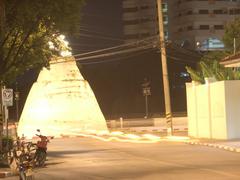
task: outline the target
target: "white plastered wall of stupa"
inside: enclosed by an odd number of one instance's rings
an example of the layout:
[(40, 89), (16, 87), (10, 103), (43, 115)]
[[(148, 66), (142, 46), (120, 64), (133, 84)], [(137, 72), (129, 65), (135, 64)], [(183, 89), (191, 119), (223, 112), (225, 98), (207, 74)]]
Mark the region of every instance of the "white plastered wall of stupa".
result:
[(70, 135), (80, 133), (88, 133), (93, 131), (102, 132), (108, 132), (108, 130), (105, 119), (103, 115), (93, 92), (88, 82), (82, 76), (76, 64), (74, 57), (69, 57), (52, 59), (50, 62), (50, 69), (44, 68), (40, 71), (37, 81), (33, 84), (28, 96), (20, 118), (17, 132), (19, 137), (23, 135), (30, 139), (36, 134), (36, 130), (40, 129), (42, 134), (49, 136), (53, 136), (58, 137), (64, 135)]

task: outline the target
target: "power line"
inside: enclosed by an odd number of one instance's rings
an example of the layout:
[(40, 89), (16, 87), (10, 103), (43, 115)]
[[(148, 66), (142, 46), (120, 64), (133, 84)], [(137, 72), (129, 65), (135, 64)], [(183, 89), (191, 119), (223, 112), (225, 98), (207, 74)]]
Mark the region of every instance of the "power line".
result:
[(178, 50), (187, 55), (195, 56), (195, 57), (199, 58), (202, 56), (200, 55), (194, 51), (180, 46), (175, 42), (170, 42), (169, 44), (168, 42), (168, 47), (172, 48), (173, 49)]
[[(94, 38), (94, 37), (108, 40), (115, 41), (123, 41), (125, 40), (109, 36), (106, 36), (98, 31), (89, 30), (88, 27), (81, 24), (80, 27), (80, 31), (91, 32), (89, 33), (94, 33), (93, 35), (83, 34), (82, 35), (84, 37)], [(181, 51), (182, 54), (184, 54), (197, 57), (198, 58), (203, 57), (200, 55), (195, 53), (194, 51), (187, 48), (182, 47), (177, 44), (176, 42), (168, 41), (170, 42), (165, 44), (168, 44), (167, 47), (171, 47), (169, 48), (174, 49), (178, 51)], [(94, 34), (98, 34), (99, 35), (94, 35)], [(157, 39), (157, 34), (156, 37)], [(81, 36), (81, 34), (79, 35)]]
[[(196, 58), (194, 59), (198, 58), (197, 59), (199, 58), (201, 58), (187, 53), (185, 53), (180, 51), (180, 52), (176, 49), (171, 49), (175, 55), (176, 53), (182, 56), (186, 56), (188, 58)], [(171, 52), (168, 54), (173, 54)]]
[[(141, 52), (140, 50), (140, 52), (128, 55), (127, 55), (123, 57), (112, 58), (111, 60), (107, 60), (95, 62), (79, 62), (82, 64), (95, 64), (109, 62), (113, 62), (117, 60), (125, 59), (131, 57), (138, 56), (138, 55), (146, 53), (157, 49), (155, 48), (152, 48), (145, 50)], [(189, 63), (196, 64), (197, 62), (192, 61), (184, 60), (175, 56), (172, 56), (167, 54), (168, 59), (177, 63), (184, 64)], [(96, 56), (95, 58), (97, 58)]]
[[(71, 47), (84, 47), (87, 48), (87, 47), (90, 48), (96, 48), (96, 47), (101, 48), (105, 48), (107, 47), (99, 44), (94, 45), (96, 44), (85, 44), (87, 43), (82, 44), (78, 43), (71, 43)], [(76, 48), (72, 48), (74, 49)]]
[(174, 62), (178, 61), (184, 63), (182, 62), (189, 63), (196, 64), (197, 62), (185, 60), (183, 60), (177, 57), (169, 55), (166, 56), (169, 57), (170, 60), (174, 59), (175, 61)]
[[(125, 49), (116, 51), (116, 50), (112, 52), (108, 52), (99, 54), (98, 52), (98, 54), (82, 57), (75, 57), (76, 62), (77, 61), (81, 61), (94, 59), (98, 58), (109, 57), (111, 56), (125, 54), (139, 51), (143, 50), (156, 48), (156, 46), (154, 42), (150, 43), (149, 43), (145, 45), (143, 45), (139, 47), (134, 47), (129, 49)], [(79, 54), (82, 55), (86, 55), (93, 54), (100, 51), (99, 49), (98, 51), (94, 51), (86, 53)], [(65, 60), (67, 61), (53, 62), (52, 63), (52, 64), (63, 63), (70, 61), (73, 61), (71, 60)]]
[(124, 50), (120, 50), (115, 52), (111, 52), (103, 54), (88, 56), (89, 57), (76, 58), (76, 61), (88, 60), (90, 59), (101, 58), (110, 56), (117, 55), (125, 53), (135, 52), (138, 51), (151, 48), (155, 48), (154, 47), (153, 45), (147, 45), (145, 46), (140, 47)]
[[(114, 56), (118, 55), (122, 55), (126, 54), (140, 51), (145, 51), (142, 53), (146, 53), (146, 50), (150, 51), (156, 48), (158, 43), (160, 43), (155, 40), (156, 41), (150, 41), (149, 43), (149, 40), (154, 40), (156, 36), (151, 36), (153, 37), (146, 38), (141, 40), (112, 47), (98, 50), (85, 53), (78, 54), (74, 55), (76, 57), (76, 61), (83, 61), (90, 60), (94, 59)], [(184, 63), (194, 63), (196, 62), (185, 60), (183, 60), (177, 57), (169, 55), (166, 56), (172, 59), (169, 60), (175, 59), (173, 60)], [(134, 55), (126, 55), (128, 56), (117, 58), (118, 59), (123, 59), (129, 57), (136, 56)], [(80, 62), (83, 64), (90, 64), (92, 63), (86, 62)], [(105, 62), (103, 61), (99, 62), (93, 62), (92, 64), (100, 63)], [(109, 61), (105, 61), (106, 62), (112, 62), (115, 60), (113, 59)], [(62, 63), (67, 61), (63, 61), (61, 62), (53, 62), (56, 63)], [(141, 52), (139, 53), (134, 53), (137, 55), (141, 54)], [(184, 55), (188, 55), (189, 57), (189, 54), (183, 53)], [(176, 48), (172, 48), (175, 50), (176, 50)]]
[[(121, 57), (117, 57), (110, 59), (112, 60), (107, 60), (91, 62), (79, 62), (80, 64), (87, 65), (95, 64), (106, 63), (113, 62), (125, 59), (136, 56), (150, 52), (154, 50), (157, 50), (155, 49), (150, 49), (146, 50), (136, 53), (128, 55)], [(189, 63), (196, 64), (197, 62), (183, 60), (174, 56), (167, 55), (168, 59), (168, 60), (173, 61), (175, 61), (173, 62), (179, 64), (188, 65), (185, 63)]]
[(80, 33), (79, 36), (82, 37), (96, 38), (101, 39), (109, 40), (114, 41), (122, 42), (125, 40), (114, 38), (113, 38), (105, 36), (106, 37), (97, 35), (92, 35)]
[[(125, 49), (123, 52), (123, 50), (111, 53), (107, 53), (93, 56), (91, 56), (80, 58), (74, 59), (77, 61), (81, 64), (87, 64), (85, 65), (94, 64), (105, 63), (112, 62), (124, 59), (131, 57), (137, 56), (151, 51), (154, 50), (156, 50), (156, 47), (145, 46), (144, 49), (137, 48), (131, 49), (127, 51)], [(168, 59), (169, 60), (173, 61), (173, 59), (175, 63), (183, 64), (190, 63), (194, 64), (198, 62), (189, 61), (181, 59), (175, 56), (167, 55)], [(118, 57), (114, 57), (110, 60), (105, 60), (94, 62), (83, 62), (86, 60), (90, 60), (99, 58), (108, 57), (108, 58), (115, 55), (120, 55), (118, 54), (122, 54), (126, 56)], [(68, 60), (64, 61), (58, 62), (51, 63), (53, 64), (62, 63), (68, 62)], [(131, 52), (137, 52), (133, 54), (126, 54)], [(157, 49), (158, 51), (159, 53), (159, 49)]]
[(95, 64), (106, 63), (113, 62), (125, 59), (136, 56), (140, 56), (139, 55), (147, 53), (152, 51), (156, 49), (148, 49), (143, 51), (142, 51), (132, 54), (127, 55), (120, 57), (114, 57), (110, 59), (112, 60), (106, 60), (94, 62), (78, 62), (81, 64), (86, 65)]
[(102, 49), (89, 52), (78, 54), (72, 55), (75, 57), (81, 56), (85, 56), (90, 54), (94, 54), (106, 51), (108, 51), (121, 48), (125, 48), (130, 46), (139, 45), (141, 43), (143, 43), (147, 41), (148, 40), (154, 39), (157, 36), (154, 36), (147, 38), (137, 41), (129, 43), (126, 43), (121, 45), (115, 46), (108, 48), (106, 48)]
[(99, 32), (99, 31), (88, 30), (88, 29), (80, 27), (80, 31), (83, 31), (88, 33), (92, 33), (93, 35), (97, 35), (102, 37), (111, 38), (115, 40), (124, 41), (124, 40), (119, 38), (107, 35), (106, 37), (106, 34), (100, 33)]

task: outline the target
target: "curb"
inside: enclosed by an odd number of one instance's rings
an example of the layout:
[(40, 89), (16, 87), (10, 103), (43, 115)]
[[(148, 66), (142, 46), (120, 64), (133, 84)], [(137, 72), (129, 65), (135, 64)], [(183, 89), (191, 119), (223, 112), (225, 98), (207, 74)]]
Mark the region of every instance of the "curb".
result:
[(186, 142), (186, 144), (194, 145), (198, 145), (212, 147), (216, 148), (221, 149), (232, 152), (240, 153), (240, 148), (233, 147), (225, 145), (219, 144), (206, 143), (198, 142)]
[(0, 178), (4, 178), (14, 176), (14, 174), (13, 173), (9, 171), (4, 171), (6, 172), (0, 172)]
[[(126, 129), (122, 128), (124, 129), (118, 129), (121, 130), (125, 131), (123, 130), (134, 132), (167, 132), (167, 129), (163, 128), (165, 129), (137, 129), (131, 128), (133, 129), (129, 128), (124, 128)], [(173, 130), (173, 131), (178, 132), (184, 132), (188, 131), (188, 128), (176, 128), (174, 129)]]

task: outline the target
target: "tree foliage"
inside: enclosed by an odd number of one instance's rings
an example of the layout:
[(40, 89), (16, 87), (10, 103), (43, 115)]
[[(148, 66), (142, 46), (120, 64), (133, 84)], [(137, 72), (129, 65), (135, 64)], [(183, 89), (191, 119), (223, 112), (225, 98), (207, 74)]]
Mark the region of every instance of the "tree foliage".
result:
[(199, 71), (195, 70), (190, 67), (187, 66), (186, 68), (188, 73), (189, 73), (192, 80), (192, 81), (201, 82), (199, 83), (204, 83), (204, 78), (201, 71)]
[(234, 42), (234, 37), (236, 41), (236, 51), (239, 51), (240, 49), (240, 18), (236, 18), (234, 21), (229, 23), (225, 28), (225, 32), (223, 38), (223, 40), (226, 50), (233, 52)]
[(220, 62), (216, 60), (214, 60), (210, 63), (206, 61), (200, 61), (199, 63), (199, 67), (201, 67), (197, 70), (195, 70), (189, 67), (186, 67), (187, 71), (190, 75), (192, 80), (195, 81), (196, 81), (202, 84), (206, 81), (203, 80), (206, 78), (213, 78), (218, 81), (227, 80), (240, 80), (240, 71), (236, 69), (228, 68), (226, 68), (218, 63)]
[(192, 80), (197, 82), (204, 83), (204, 78), (208, 78), (210, 77), (214, 78), (219, 81), (224, 80), (239, 80), (240, 78), (240, 73), (239, 69), (226, 68), (219, 64), (219, 61), (233, 53), (233, 47), (234, 37), (236, 40), (236, 52), (240, 50), (240, 18), (236, 18), (233, 22), (229, 23), (225, 28), (225, 32), (223, 38), (223, 42), (225, 46), (225, 51), (217, 51), (209, 52), (202, 57), (200, 61), (196, 70), (193, 69), (189, 67), (185, 67), (190, 75)]
[(223, 60), (222, 59), (230, 54), (229, 51), (211, 51), (213, 52), (209, 52), (204, 55), (200, 60), (211, 64), (212, 63), (216, 60), (217, 61)]
[(16, 78), (20, 74), (26, 71), (26, 70), (38, 67), (48, 66), (48, 62), (51, 56), (57, 53), (56, 51), (52, 51), (49, 49), (48, 42), (51, 41), (57, 44), (56, 38), (52, 35), (64, 34), (74, 36), (72, 35), (77, 35), (80, 19), (80, 11), (83, 4), (83, 0), (11, 0), (5, 0), (5, 11), (6, 15), (5, 18), (4, 35), (0, 41), (1, 54), (0, 57), (0, 79), (6, 83)]

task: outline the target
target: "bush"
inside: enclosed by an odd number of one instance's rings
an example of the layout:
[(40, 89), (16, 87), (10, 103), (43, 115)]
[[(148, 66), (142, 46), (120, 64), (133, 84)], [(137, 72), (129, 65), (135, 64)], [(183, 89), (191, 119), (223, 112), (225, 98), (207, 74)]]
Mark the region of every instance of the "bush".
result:
[[(2, 142), (2, 146), (3, 148), (1, 153), (0, 151), (0, 167), (7, 167), (8, 165), (7, 153), (6, 152), (13, 147), (13, 138), (11, 137), (3, 137)], [(8, 147), (7, 149), (7, 145), (8, 143)]]
[(3, 151), (7, 151), (7, 142), (8, 144), (8, 149), (11, 149), (13, 146), (13, 138), (11, 137), (5, 137), (7, 136), (3, 137), (2, 143), (3, 149)]
[(240, 73), (239, 69), (227, 68), (219, 64), (220, 63), (216, 60), (214, 60), (210, 62), (208, 61), (200, 61), (199, 64), (199, 69), (195, 70), (190, 67), (186, 67), (188, 73), (189, 73), (192, 80), (192, 81), (196, 81), (202, 84), (204, 84), (204, 78), (213, 78), (217, 80), (217, 81), (230, 80), (240, 80)]

